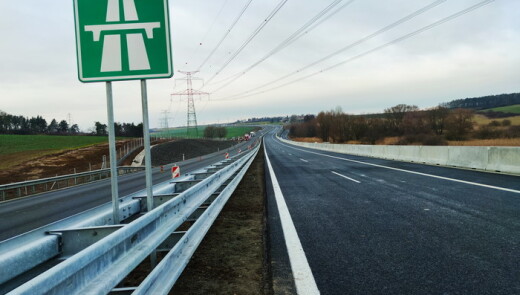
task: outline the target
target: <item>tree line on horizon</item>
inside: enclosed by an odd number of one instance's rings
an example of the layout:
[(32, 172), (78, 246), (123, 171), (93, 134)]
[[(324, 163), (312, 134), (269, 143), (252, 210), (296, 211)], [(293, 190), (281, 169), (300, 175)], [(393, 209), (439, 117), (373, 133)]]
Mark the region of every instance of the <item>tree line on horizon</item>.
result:
[[(143, 137), (143, 124), (141, 123), (136, 125), (133, 123), (121, 123), (115, 122), (114, 125), (115, 131), (115, 135), (119, 137)], [(108, 136), (108, 126), (97, 121), (93, 124), (95, 124), (95, 135), (100, 136)]]
[(62, 120), (59, 122), (53, 118), (49, 124), (42, 116), (30, 117), (32, 118), (8, 114), (0, 110), (0, 134), (17, 134), (22, 135), (41, 134), (64, 135), (76, 134), (81, 133), (77, 124), (70, 125), (66, 120)]
[[(35, 117), (28, 117), (13, 115), (0, 111), (0, 134), (31, 135), (87, 135), (108, 136), (107, 125), (95, 121), (93, 131), (88, 133), (82, 133), (76, 123), (71, 125), (65, 120), (57, 121), (56, 119), (52, 119), (48, 124), (46, 119), (39, 115)], [(143, 137), (143, 127), (142, 123), (137, 125), (133, 123), (116, 123), (114, 124), (116, 136), (123, 137)]]
[(492, 95), (480, 97), (460, 99), (454, 100), (446, 104), (447, 107), (451, 109), (461, 108), (477, 110), (481, 110), (494, 108), (512, 105), (520, 104), (520, 93), (513, 93), (509, 94)]
[(316, 115), (305, 115), (302, 122), (292, 123), (288, 128), (292, 137), (319, 137), (323, 142), (342, 143), (351, 141), (370, 144), (374, 144), (388, 137), (399, 137), (397, 144), (445, 145), (448, 140), (465, 140), (471, 137), (482, 139), (505, 137), (520, 137), (520, 126), (511, 126), (510, 120), (494, 121), (487, 126), (483, 126), (475, 130), (473, 119), (474, 111), (469, 109), (451, 109), (443, 105), (422, 111), (415, 105), (400, 104), (393, 107), (385, 109), (383, 114), (379, 116), (350, 115), (345, 113), (339, 107), (330, 111), (323, 111)]

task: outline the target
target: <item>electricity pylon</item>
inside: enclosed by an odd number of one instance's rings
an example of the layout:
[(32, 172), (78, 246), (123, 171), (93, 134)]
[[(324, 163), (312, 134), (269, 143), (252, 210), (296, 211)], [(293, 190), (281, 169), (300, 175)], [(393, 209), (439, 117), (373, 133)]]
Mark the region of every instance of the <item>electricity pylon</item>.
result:
[(183, 96), (187, 96), (187, 137), (189, 134), (190, 128), (195, 128), (195, 133), (198, 138), (197, 118), (196, 115), (194, 99), (194, 95), (203, 96), (208, 96), (209, 98), (209, 93), (193, 89), (192, 80), (203, 80), (199, 78), (193, 77), (191, 76), (199, 71), (188, 72), (186, 71), (178, 71), (181, 73), (186, 75), (186, 77), (177, 80), (186, 80), (187, 86), (187, 90), (170, 94), (173, 96), (178, 96), (182, 99)]

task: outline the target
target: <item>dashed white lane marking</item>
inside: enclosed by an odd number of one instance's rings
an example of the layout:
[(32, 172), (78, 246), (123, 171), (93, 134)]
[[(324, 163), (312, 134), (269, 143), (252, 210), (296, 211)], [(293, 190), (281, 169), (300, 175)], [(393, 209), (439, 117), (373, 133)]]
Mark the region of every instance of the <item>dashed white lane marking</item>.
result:
[(283, 232), (287, 248), (292, 271), (298, 295), (313, 295), (320, 294), (313, 275), (309, 265), (304, 251), (297, 233), (286, 203), (267, 153), (267, 149), (265, 149), (265, 159), (267, 164), (271, 179), (275, 197), (280, 217)]
[(330, 171), (334, 174), (337, 175), (346, 179), (357, 183), (361, 183), (361, 182), (354, 179), (341, 174), (333, 171)]
[(326, 157), (347, 161), (355, 163), (361, 164), (398, 171), (413, 174), (444, 180), (466, 184), (470, 185), (483, 187), (497, 190), (515, 193), (520, 194), (520, 191), (518, 190), (511, 189), (478, 183), (456, 179), (440, 176), (424, 173), (408, 170), (402, 169), (381, 165), (359, 161), (354, 160), (335, 156), (309, 151), (293, 147), (278, 141), (278, 143), (289, 148), (301, 151), (308, 153), (319, 155)]
[(301, 161), (308, 163), (310, 161), (300, 158)]

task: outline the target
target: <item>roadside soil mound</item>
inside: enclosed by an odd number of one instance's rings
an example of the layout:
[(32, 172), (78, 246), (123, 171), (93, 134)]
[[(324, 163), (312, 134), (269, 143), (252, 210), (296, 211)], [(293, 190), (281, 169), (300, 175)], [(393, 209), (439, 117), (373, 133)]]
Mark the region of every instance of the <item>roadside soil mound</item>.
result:
[(237, 142), (231, 141), (219, 141), (195, 139), (183, 139), (160, 144), (156, 146), (151, 150), (152, 156), (152, 165), (155, 166), (164, 165), (176, 162), (179, 162), (183, 160), (183, 153), (186, 160), (204, 155), (213, 153), (218, 151), (222, 151), (234, 145)]
[[(109, 162), (109, 153), (108, 144), (100, 144), (84, 148), (65, 151), (32, 159), (22, 163), (0, 171), (0, 184), (6, 184), (50, 177), (60, 175), (73, 174), (75, 168), (77, 173), (92, 170), (101, 169), (104, 154)], [(219, 149), (222, 150), (232, 146), (234, 142), (228, 141), (194, 140), (188, 139), (163, 143), (153, 142), (158, 145), (152, 149), (152, 161), (153, 165), (162, 165), (182, 160), (182, 156), (184, 153), (186, 159), (192, 158), (215, 152)], [(136, 151), (123, 162), (121, 166), (130, 165), (133, 159), (142, 149)], [(116, 145), (118, 150), (128, 143), (128, 141), (118, 141)]]

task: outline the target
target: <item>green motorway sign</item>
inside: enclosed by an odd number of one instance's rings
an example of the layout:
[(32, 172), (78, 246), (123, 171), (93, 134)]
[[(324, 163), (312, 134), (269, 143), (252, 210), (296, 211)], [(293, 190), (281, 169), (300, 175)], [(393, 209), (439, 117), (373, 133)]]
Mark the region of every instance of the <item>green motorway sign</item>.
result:
[(168, 0), (74, 0), (76, 42), (79, 80), (83, 82), (94, 82), (139, 79), (168, 78), (172, 77), (173, 73), (169, 21)]

